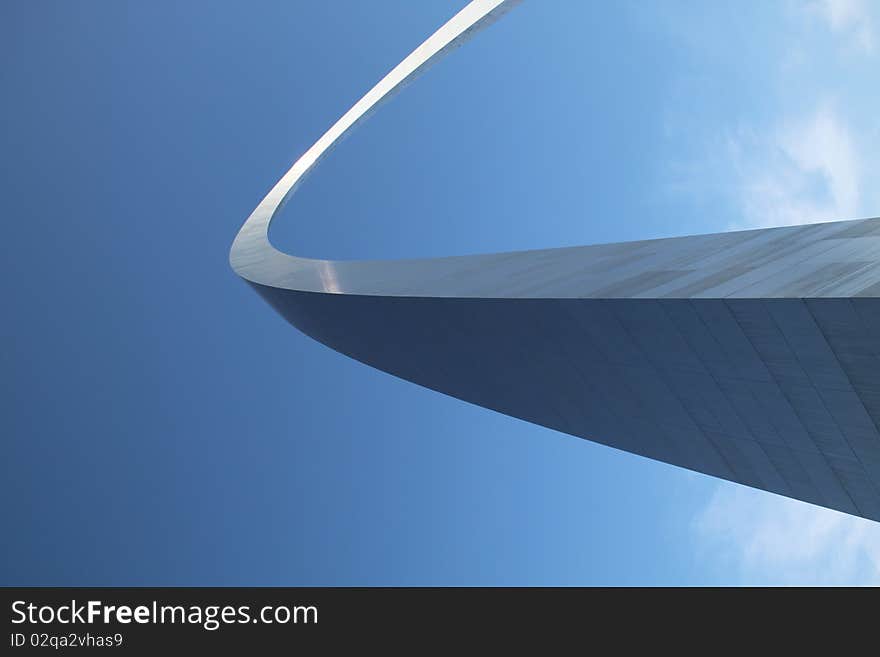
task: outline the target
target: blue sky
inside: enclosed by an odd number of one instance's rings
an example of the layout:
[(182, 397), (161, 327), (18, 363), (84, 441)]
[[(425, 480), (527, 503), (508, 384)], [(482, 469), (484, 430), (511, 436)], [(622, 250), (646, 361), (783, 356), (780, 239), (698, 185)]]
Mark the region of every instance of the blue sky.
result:
[[(338, 584), (691, 584), (880, 582), (879, 525), (666, 466), (486, 411), (373, 371), (305, 338), (283, 322), (227, 268), (228, 246), (245, 217), (288, 166), (379, 78), (461, 7), (463, 2), (21, 2), (0, 6), (2, 199), (5, 221), (2, 430), (5, 464), (2, 491), (3, 584)], [(276, 245), (293, 253), (337, 258), (442, 255), (571, 245), (878, 215), (880, 205), (880, 7), (866, 0), (820, 0), (728, 3), (666, 2), (595, 3), (527, 0), (397, 95), (326, 159), (286, 207), (271, 231)]]

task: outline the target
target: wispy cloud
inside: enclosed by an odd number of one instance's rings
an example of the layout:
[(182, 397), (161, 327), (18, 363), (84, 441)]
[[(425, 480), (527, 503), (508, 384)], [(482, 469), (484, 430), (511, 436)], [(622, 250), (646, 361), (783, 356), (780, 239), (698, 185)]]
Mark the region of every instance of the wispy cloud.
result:
[(876, 42), (874, 20), (869, 3), (864, 0), (816, 0), (808, 6), (826, 22), (831, 31), (862, 52), (869, 53), (875, 52)]
[(880, 524), (733, 484), (721, 484), (707, 506), (696, 518), (693, 527), (705, 556), (724, 568), (725, 574), (736, 573), (729, 583), (777, 585), (798, 584), (827, 585), (880, 585)]
[(763, 135), (742, 127), (727, 138), (726, 149), (733, 172), (729, 191), (741, 207), (742, 223), (732, 227), (741, 228), (777, 226), (856, 218), (861, 209), (861, 163), (849, 129), (827, 102), (809, 116), (783, 121), (778, 127)]
[[(706, 216), (704, 227), (709, 230), (767, 227), (876, 216), (880, 205), (880, 128), (876, 120), (880, 97), (874, 90), (877, 82), (876, 68), (866, 59), (849, 57), (852, 46), (862, 51), (880, 51), (876, 40), (880, 3), (860, 0), (791, 0), (784, 10), (763, 17), (773, 25), (774, 40), (752, 44), (763, 55), (746, 63), (724, 59), (724, 54), (703, 43), (718, 35), (707, 29), (705, 40), (675, 39), (694, 51), (692, 61), (711, 60), (712, 67), (698, 63), (682, 72), (663, 120), (675, 155), (663, 161), (663, 190), (697, 204)], [(738, 87), (737, 101), (721, 107), (703, 98), (726, 90), (712, 83), (727, 68), (741, 73), (750, 83), (736, 83), (736, 75), (727, 75)], [(718, 26), (724, 17), (704, 20), (707, 25)], [(734, 94), (737, 86), (725, 91)]]

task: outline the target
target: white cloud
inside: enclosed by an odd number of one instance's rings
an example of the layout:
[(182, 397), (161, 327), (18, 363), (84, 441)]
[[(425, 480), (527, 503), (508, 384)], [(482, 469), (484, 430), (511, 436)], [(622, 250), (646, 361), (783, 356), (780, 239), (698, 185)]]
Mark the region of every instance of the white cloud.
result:
[[(875, 27), (880, 19), (880, 0), (790, 0), (784, 11), (766, 10), (766, 21), (773, 25), (771, 42), (754, 42), (762, 57), (750, 61), (727, 60), (702, 41), (690, 41), (674, 36), (694, 51), (690, 68), (684, 67), (673, 89), (664, 119), (666, 133), (675, 154), (662, 162), (663, 190), (695, 202), (705, 216), (702, 226), (707, 230), (771, 227), (876, 216), (880, 205), (880, 128), (876, 120), (880, 96), (875, 92), (877, 77), (871, 62), (846, 56), (843, 52), (858, 44), (874, 46)], [(727, 107), (703, 100), (722, 91), (737, 98)], [(704, 40), (719, 41), (717, 33), (703, 29)], [(836, 37), (831, 41), (817, 33), (816, 24)], [(721, 21), (712, 13), (702, 22), (713, 25)], [(729, 89), (716, 84), (720, 75), (731, 82)]]
[(741, 486), (721, 483), (707, 506), (695, 519), (693, 527), (702, 552), (714, 562), (726, 567), (726, 573), (737, 572), (739, 583), (761, 585), (880, 585), (880, 524)]
[(867, 53), (874, 53), (876, 43), (873, 19), (869, 5), (865, 0), (818, 0), (810, 6), (826, 21), (832, 32), (851, 43), (858, 49)]
[(762, 137), (749, 130), (741, 129), (727, 139), (726, 149), (733, 169), (731, 192), (741, 207), (742, 223), (734, 228), (778, 226), (857, 218), (861, 210), (861, 165), (848, 127), (829, 106), (825, 105), (807, 117), (782, 122), (779, 127)]

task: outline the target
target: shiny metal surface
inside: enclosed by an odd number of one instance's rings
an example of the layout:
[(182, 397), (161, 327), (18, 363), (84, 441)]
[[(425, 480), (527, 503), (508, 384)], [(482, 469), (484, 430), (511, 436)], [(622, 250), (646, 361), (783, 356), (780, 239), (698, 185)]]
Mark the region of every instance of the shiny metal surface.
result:
[(547, 250), (400, 261), (336, 261), (301, 258), (276, 251), (268, 241), (269, 222), (306, 173), (372, 109), (439, 56), (500, 15), (510, 4), (499, 0), (475, 0), (444, 25), (374, 87), (295, 163), (251, 214), (234, 241), (230, 255), (231, 267), (297, 328), (334, 349), (407, 380), (499, 412), (671, 464), (875, 520), (880, 518), (880, 222), (874, 219)]

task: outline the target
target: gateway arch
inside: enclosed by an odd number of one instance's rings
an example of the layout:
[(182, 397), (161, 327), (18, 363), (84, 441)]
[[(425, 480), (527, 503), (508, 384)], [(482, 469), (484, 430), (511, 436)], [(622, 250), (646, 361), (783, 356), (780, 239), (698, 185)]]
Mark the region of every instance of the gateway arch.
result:
[(295, 327), (325, 345), (369, 365), (428, 388), (527, 421), (653, 459), (880, 522), (880, 218), (558, 249), (394, 261), (338, 261), (302, 258), (277, 251), (268, 240), (268, 224), (308, 171), (375, 107), (432, 62), (510, 8), (504, 0), (474, 0), (426, 40), (341, 117), (280, 179), (245, 222), (231, 247), (231, 267)]

